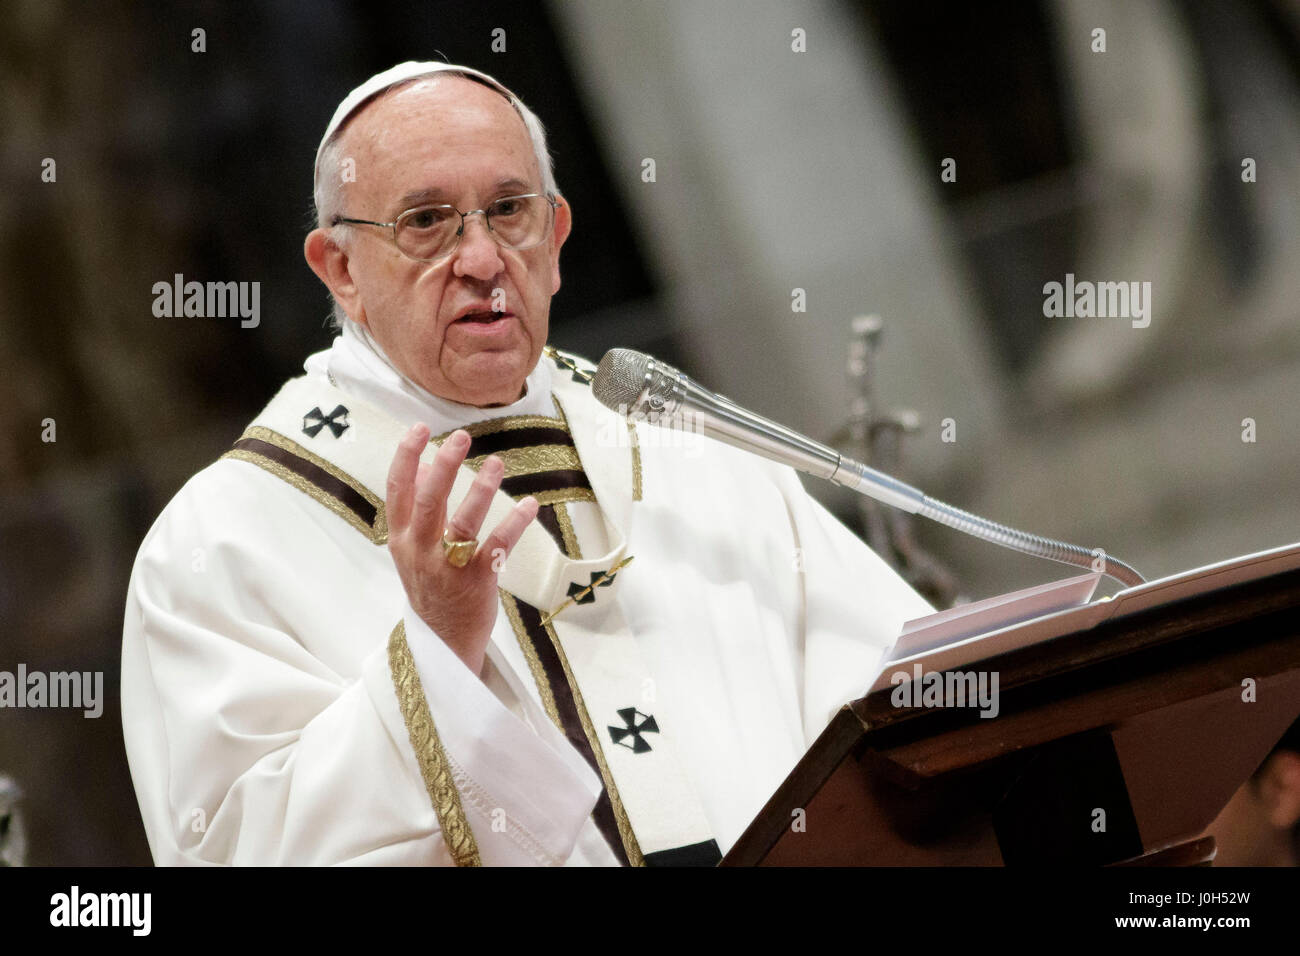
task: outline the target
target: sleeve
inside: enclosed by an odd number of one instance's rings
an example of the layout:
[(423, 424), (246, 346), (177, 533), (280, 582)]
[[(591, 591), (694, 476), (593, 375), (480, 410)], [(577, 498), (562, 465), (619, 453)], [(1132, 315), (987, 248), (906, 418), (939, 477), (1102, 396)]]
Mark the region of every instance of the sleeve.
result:
[[(307, 513), (314, 503), (261, 472), (234, 476), (253, 487), (260, 509), (216, 504), (232, 482), (230, 468), (251, 469), (246, 463), (223, 462), (224, 474), (192, 482), (163, 514), (141, 547), (128, 592), (123, 646), (122, 715), (128, 757), (154, 859), (159, 864), (241, 864), (556, 865), (567, 859), (600, 791), (593, 773), (506, 708), (427, 627), (396, 615), (320, 599), (321, 588), (338, 587), (340, 544), (331, 534), (357, 533), (340, 521), (337, 529)], [(371, 647), (361, 656), (329, 652), (348, 632)], [(266, 496), (282, 495), (283, 509), (266, 507)]]
[(793, 470), (783, 468), (782, 484), (800, 556), (799, 568), (803, 597), (804, 679), (804, 728), (807, 746), (811, 744), (843, 705), (864, 695), (877, 674), (881, 659), (900, 634), (905, 621), (933, 613), (933, 608), (863, 541), (806, 492)]

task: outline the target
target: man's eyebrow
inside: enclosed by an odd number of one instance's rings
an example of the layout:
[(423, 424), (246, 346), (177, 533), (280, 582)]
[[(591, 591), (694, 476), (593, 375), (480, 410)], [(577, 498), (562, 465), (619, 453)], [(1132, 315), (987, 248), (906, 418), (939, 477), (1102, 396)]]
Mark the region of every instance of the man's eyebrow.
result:
[(395, 208), (397, 213), (419, 206), (429, 204), (447, 204), (446, 194), (442, 190), (435, 188), (427, 188), (407, 193), (397, 201)]
[(508, 190), (522, 192), (528, 192), (533, 188), (529, 183), (517, 178), (509, 178), (498, 181), (493, 190), (499, 193)]
[[(403, 211), (427, 204), (452, 204), (444, 190), (436, 187), (432, 187), (409, 192), (398, 200), (395, 211), (398, 215)], [(533, 187), (527, 182), (514, 176), (497, 181), (491, 191), (496, 194), (517, 193), (528, 193)]]

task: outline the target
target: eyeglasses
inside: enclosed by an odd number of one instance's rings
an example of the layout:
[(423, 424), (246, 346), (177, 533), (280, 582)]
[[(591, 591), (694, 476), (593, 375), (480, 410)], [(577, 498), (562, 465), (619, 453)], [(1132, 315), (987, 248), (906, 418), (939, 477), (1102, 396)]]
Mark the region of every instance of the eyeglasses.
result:
[(454, 252), (464, 232), (466, 218), (481, 213), (487, 229), (501, 246), (516, 250), (525, 250), (541, 244), (550, 234), (554, 225), (555, 211), (559, 204), (554, 198), (537, 193), (499, 198), (484, 209), (462, 212), (454, 206), (444, 204), (420, 206), (403, 212), (391, 223), (335, 216), (330, 224), (359, 224), (391, 228), (394, 243), (403, 254), (415, 260), (436, 262), (447, 258)]

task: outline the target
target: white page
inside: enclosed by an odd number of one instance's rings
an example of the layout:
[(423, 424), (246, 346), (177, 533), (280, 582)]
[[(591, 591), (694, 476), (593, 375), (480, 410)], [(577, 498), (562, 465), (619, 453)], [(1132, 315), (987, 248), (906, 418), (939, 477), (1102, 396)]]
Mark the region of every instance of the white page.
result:
[(1093, 602), (953, 641), (922, 651), (886, 659), (869, 692), (891, 687), (890, 677), (899, 672), (912, 676), (918, 663), (923, 672), (952, 670), (1013, 650), (1045, 642), (1060, 636), (1094, 627), (1108, 619), (1117, 618), (1226, 587), (1300, 568), (1300, 543), (1219, 562), (1129, 588)]
[(1091, 572), (962, 605), (906, 622), (901, 634), (885, 660), (903, 659), (981, 634), (1087, 603), (1094, 593), (1102, 575), (1098, 572)]

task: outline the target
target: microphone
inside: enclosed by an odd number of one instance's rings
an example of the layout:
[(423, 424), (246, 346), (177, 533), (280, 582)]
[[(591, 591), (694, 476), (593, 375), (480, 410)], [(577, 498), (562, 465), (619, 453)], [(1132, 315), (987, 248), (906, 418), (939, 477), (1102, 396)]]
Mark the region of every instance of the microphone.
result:
[(919, 514), (955, 529), (1020, 552), (1103, 573), (1127, 586), (1141, 585), (1145, 580), (1134, 568), (1099, 549), (1089, 549), (1019, 531), (938, 501), (913, 487), (788, 428), (752, 412), (707, 389), (673, 367), (645, 353), (617, 347), (604, 355), (590, 384), (597, 401), (630, 420), (668, 427), (681, 427), (851, 489), (909, 513)]

